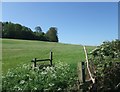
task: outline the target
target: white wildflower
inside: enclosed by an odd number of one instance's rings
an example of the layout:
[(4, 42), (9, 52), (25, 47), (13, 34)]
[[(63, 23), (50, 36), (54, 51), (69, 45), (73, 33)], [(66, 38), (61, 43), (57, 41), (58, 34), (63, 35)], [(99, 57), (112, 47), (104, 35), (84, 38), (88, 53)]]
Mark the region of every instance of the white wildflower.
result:
[(54, 67), (50, 67), (50, 70), (54, 71)]
[(52, 77), (56, 78), (57, 76), (54, 74), (52, 74)]
[(23, 64), (23, 68), (27, 69), (29, 67), (25, 64)]
[(23, 90), (18, 86), (17, 85), (13, 87), (15, 88), (13, 89), (16, 89), (20, 91), (21, 90)]
[(48, 73), (44, 71), (40, 73), (42, 74), (43, 75), (47, 74)]
[(21, 79), (20, 84), (24, 84), (25, 82), (26, 81), (22, 80)]
[(39, 67), (34, 67), (34, 69), (39, 70)]
[(14, 87), (14, 89), (18, 88), (16, 84)]
[(49, 86), (54, 86), (54, 83), (50, 83)]
[(18, 75), (15, 75), (16, 78)]
[(46, 71), (49, 71), (51, 69), (48, 67), (47, 66)]
[(45, 92), (49, 90), (50, 89), (44, 89)]
[(30, 81), (33, 79), (29, 78)]
[(34, 86), (34, 90), (37, 90), (36, 86), (35, 88)]
[(27, 77), (29, 77), (29, 74), (26, 74)]
[(22, 90), (19, 86), (18, 89), (19, 91)]
[(62, 90), (60, 89), (62, 88), (58, 88), (58, 91)]
[(43, 69), (46, 69), (44, 66)]

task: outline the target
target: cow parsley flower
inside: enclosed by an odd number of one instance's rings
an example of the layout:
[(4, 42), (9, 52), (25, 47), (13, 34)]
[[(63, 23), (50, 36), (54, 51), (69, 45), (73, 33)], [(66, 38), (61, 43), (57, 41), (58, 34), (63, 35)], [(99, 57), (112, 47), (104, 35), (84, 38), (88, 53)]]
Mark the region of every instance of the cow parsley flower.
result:
[(26, 81), (22, 80), (21, 79), (20, 84), (24, 84), (25, 82)]
[(54, 86), (54, 83), (50, 83), (49, 86)]

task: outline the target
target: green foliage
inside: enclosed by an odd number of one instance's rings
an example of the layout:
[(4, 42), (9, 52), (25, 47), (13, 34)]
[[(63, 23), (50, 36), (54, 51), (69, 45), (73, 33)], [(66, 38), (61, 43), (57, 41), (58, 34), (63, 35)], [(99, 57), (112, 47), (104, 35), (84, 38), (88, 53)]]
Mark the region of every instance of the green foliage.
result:
[(46, 35), (49, 40), (49, 41), (54, 42), (58, 42), (57, 29), (56, 27), (51, 27), (50, 29), (49, 27), (48, 33), (47, 31)]
[[(99, 79), (98, 82), (98, 86), (99, 84), (98, 89), (101, 91), (99, 92), (107, 91), (111, 89), (111, 90), (115, 90), (115, 86), (119, 83), (120, 83), (120, 70), (119, 72), (120, 68), (120, 40), (116, 40), (109, 42), (110, 41), (106, 42), (103, 42), (103, 44), (97, 47), (97, 48), (90, 52), (89, 57), (90, 57), (90, 61), (93, 61), (96, 67), (96, 74), (95, 74), (98, 79)], [(116, 81), (117, 80), (119, 81)]]
[(119, 58), (120, 56), (120, 41), (118, 40), (114, 40), (116, 41), (108, 42), (110, 41), (106, 42), (102, 42), (104, 43), (100, 46), (99, 46), (90, 53), (95, 57), (99, 56), (100, 58), (100, 55), (102, 59), (106, 59), (107, 57), (114, 58)]
[[(48, 35), (43, 32), (42, 31), (41, 27), (39, 26), (35, 27), (35, 30), (37, 31), (33, 32), (30, 28), (20, 25), (21, 24), (15, 24), (11, 22), (3, 22), (2, 25), (3, 29), (2, 30), (2, 37), (5, 38), (19, 39), (32, 40), (48, 41), (53, 42), (58, 42), (58, 37), (56, 32), (58, 31), (54, 30), (49, 33), (52, 34), (50, 37), (47, 37)], [(54, 38), (54, 34), (55, 35), (55, 39), (52, 39), (51, 40), (51, 36), (53, 38)]]
[(37, 33), (41, 33), (42, 31), (41, 27), (40, 26), (36, 26), (35, 29), (36, 34)]
[(34, 35), (31, 29), (27, 27), (23, 26), (19, 24), (15, 24), (10, 22), (3, 22), (3, 26), (2, 35), (3, 38), (7, 38), (20, 39), (32, 39), (30, 40), (34, 39)]
[(2, 91), (6, 91), (10, 92), (17, 91), (24, 91), (24, 92), (28, 91), (28, 92), (32, 91), (36, 91), (36, 90), (40, 92), (66, 92), (68, 90), (70, 91), (75, 83), (76, 81), (76, 77), (74, 69), (71, 70), (69, 65), (65, 63), (61, 62), (59, 62), (54, 65), (56, 66), (52, 66), (50, 67), (51, 66), (44, 67), (41, 69), (40, 69), (37, 67), (34, 69), (31, 68), (30, 65), (25, 65), (25, 64), (16, 68), (17, 69), (12, 69), (8, 71), (8, 73), (4, 76), (2, 78)]
[(104, 74), (104, 78), (103, 82), (99, 82), (102, 83), (103, 83), (102, 88), (104, 90), (108, 90), (109, 87), (109, 90), (118, 90), (119, 89), (120, 91), (120, 85), (117, 89), (117, 86), (120, 82), (120, 62), (114, 62), (112, 63), (111, 63), (105, 67), (104, 71), (103, 69)]

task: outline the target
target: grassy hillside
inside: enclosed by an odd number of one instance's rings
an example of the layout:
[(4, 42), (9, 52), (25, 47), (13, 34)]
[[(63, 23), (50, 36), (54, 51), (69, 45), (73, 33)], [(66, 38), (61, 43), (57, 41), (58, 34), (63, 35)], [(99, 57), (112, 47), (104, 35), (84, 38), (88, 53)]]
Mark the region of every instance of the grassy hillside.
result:
[[(14, 68), (18, 65), (26, 63), (27, 65), (27, 63), (31, 63), (31, 60), (34, 58), (44, 59), (45, 57), (45, 59), (49, 57), (49, 53), (52, 48), (53, 54), (53, 63), (56, 62), (60, 61), (69, 63), (71, 66), (71, 68), (75, 68), (77, 67), (77, 63), (81, 61), (84, 61), (85, 59), (83, 48), (82, 46), (78, 45), (63, 44), (59, 43), (45, 42), (39, 41), (23, 40), (7, 39), (2, 39), (2, 70), (4, 75), (5, 73), (9, 70), (7, 69)], [(87, 47), (88, 51), (92, 50), (94, 47), (89, 46)]]

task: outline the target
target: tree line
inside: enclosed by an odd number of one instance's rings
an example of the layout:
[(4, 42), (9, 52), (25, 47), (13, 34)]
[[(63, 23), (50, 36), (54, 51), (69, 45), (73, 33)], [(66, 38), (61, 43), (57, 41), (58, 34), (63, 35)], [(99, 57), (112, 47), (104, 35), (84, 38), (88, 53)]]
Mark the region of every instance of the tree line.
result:
[(17, 24), (10, 22), (2, 22), (2, 38), (6, 38), (17, 39), (32, 40), (48, 41), (53, 42), (58, 42), (57, 28), (55, 27), (50, 27), (49, 30), (45, 33), (43, 32), (40, 26), (36, 26), (35, 29), (35, 31), (33, 31), (29, 28), (25, 26), (21, 26), (23, 25), (17, 23)]

